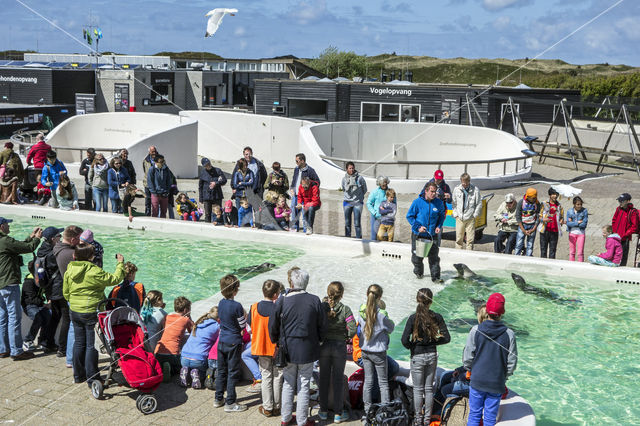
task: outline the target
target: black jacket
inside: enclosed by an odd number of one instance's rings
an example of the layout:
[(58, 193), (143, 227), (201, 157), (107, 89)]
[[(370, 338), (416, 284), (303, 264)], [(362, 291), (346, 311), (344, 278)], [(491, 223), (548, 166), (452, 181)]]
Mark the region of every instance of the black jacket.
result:
[(301, 183), (302, 178), (307, 177), (312, 181), (316, 181), (319, 186), (320, 184), (320, 179), (314, 169), (310, 166), (306, 165), (304, 169), (300, 171), (299, 167), (295, 167), (292, 179), (290, 182), (290, 189), (293, 189), (295, 193), (298, 189), (296, 183), (298, 178), (298, 174), (301, 173), (300, 181)]
[[(227, 180), (224, 174), (220, 168), (213, 167), (209, 170), (203, 168), (199, 177), (199, 202), (210, 201), (221, 201), (223, 198), (222, 186), (226, 184)], [(216, 186), (212, 189), (208, 188), (211, 182), (215, 182)]]
[(44, 299), (43, 297), (44, 289), (39, 288), (36, 284), (34, 279), (32, 275), (28, 274), (23, 281), (21, 299), (21, 305), (25, 311), (27, 305), (34, 305), (40, 307), (44, 306)]
[(269, 333), (272, 342), (278, 342), (286, 347), (288, 361), (297, 364), (304, 364), (313, 362), (319, 359), (320, 345), (325, 336), (327, 328), (327, 318), (318, 297), (301, 290), (289, 290), (285, 296), (279, 298), (275, 304), (275, 309), (269, 320)]
[(122, 161), (122, 167), (126, 169), (128, 173), (130, 180), (129, 178), (129, 183), (134, 184), (136, 184), (136, 173), (135, 168), (132, 162), (128, 159)]
[(63, 299), (62, 289), (63, 285), (63, 276), (60, 272), (53, 249), (54, 248), (50, 241), (44, 238), (42, 243), (36, 254), (37, 257), (44, 257), (45, 261), (46, 271), (48, 276), (52, 282), (46, 287), (44, 289), (47, 299), (52, 300), (58, 300)]
[(413, 342), (411, 337), (413, 333), (416, 314), (415, 313), (408, 318), (401, 340), (403, 346), (411, 351), (411, 356), (420, 354), (437, 352), (436, 346), (450, 342), (450, 335), (442, 316), (439, 314), (432, 311), (434, 315), (437, 323), (440, 334), (440, 337), (433, 339), (429, 339), (424, 332), (424, 330), (418, 330), (418, 336), (419, 340)]
[(91, 166), (93, 159), (89, 160), (90, 159), (86, 158), (84, 159), (83, 159), (80, 166), (79, 173), (80, 175), (84, 176), (85, 180), (85, 185), (90, 185), (89, 179), (88, 177)]

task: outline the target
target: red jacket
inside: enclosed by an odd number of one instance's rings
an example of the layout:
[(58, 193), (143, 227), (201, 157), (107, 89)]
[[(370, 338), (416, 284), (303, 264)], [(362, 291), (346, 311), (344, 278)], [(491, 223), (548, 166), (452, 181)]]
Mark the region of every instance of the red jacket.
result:
[(27, 158), (27, 164), (31, 165), (32, 160), (35, 168), (43, 168), (47, 160), (46, 157), (47, 153), (51, 150), (51, 146), (44, 141), (40, 141), (31, 147), (28, 153)]
[(298, 202), (306, 206), (313, 206), (320, 209), (321, 204), (319, 192), (319, 187), (317, 183), (311, 182), (309, 188), (305, 190), (302, 185), (299, 186), (298, 193)]
[(638, 210), (634, 208), (633, 204), (629, 203), (626, 210), (618, 207), (615, 212), (612, 221), (613, 232), (619, 235), (622, 241), (626, 241), (631, 240), (633, 234), (638, 232), (639, 221)]

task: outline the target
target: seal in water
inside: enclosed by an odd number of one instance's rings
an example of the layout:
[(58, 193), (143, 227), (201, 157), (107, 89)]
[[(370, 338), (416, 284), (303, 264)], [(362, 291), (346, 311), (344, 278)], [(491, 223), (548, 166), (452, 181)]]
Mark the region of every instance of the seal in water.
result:
[(486, 287), (490, 287), (496, 284), (496, 282), (492, 280), (485, 277), (479, 275), (474, 272), (465, 264), (461, 263), (458, 263), (453, 265), (456, 270), (457, 270), (458, 274), (455, 278), (457, 279), (461, 279), (482, 285)]
[(512, 272), (511, 276), (516, 286), (522, 291), (526, 293), (535, 295), (558, 303), (565, 304), (581, 303), (581, 301), (577, 299), (568, 299), (561, 297), (556, 293), (548, 289), (540, 288), (527, 284), (523, 277)]
[(252, 274), (256, 275), (261, 273), (266, 272), (276, 267), (276, 265), (268, 262), (266, 262), (259, 265), (256, 265), (239, 268), (232, 272), (231, 274), (236, 275), (244, 275), (246, 279), (247, 274)]

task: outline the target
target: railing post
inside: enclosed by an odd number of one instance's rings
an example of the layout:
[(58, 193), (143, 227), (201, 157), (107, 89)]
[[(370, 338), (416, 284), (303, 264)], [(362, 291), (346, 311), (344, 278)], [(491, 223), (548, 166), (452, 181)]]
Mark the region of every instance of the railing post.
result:
[(409, 172), (410, 167), (410, 163), (406, 163), (406, 178), (408, 181), (410, 173)]
[(490, 167), (491, 163), (489, 161), (487, 164), (487, 177), (491, 176), (490, 175)]
[(506, 175), (507, 165), (507, 161), (504, 161), (503, 166), (503, 174)]

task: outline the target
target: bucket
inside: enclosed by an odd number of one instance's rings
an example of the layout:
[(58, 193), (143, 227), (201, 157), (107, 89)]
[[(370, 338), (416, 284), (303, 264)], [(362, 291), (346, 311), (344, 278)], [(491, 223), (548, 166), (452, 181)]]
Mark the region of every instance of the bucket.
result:
[(415, 255), (419, 257), (427, 257), (433, 244), (433, 240), (430, 238), (423, 238), (421, 237), (416, 239), (415, 250)]

